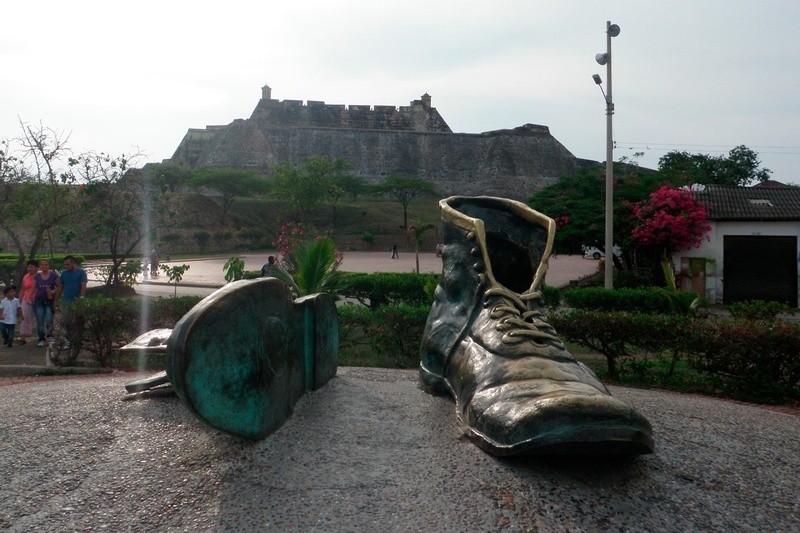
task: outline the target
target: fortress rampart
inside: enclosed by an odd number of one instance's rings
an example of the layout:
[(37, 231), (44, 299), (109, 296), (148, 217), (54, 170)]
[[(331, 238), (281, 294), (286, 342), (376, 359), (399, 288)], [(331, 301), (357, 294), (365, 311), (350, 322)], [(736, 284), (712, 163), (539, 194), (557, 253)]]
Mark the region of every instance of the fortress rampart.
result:
[(207, 166), (212, 167), (256, 168), (269, 177), (273, 164), (288, 161), (300, 164), (317, 155), (333, 158), (342, 157), (350, 163), (353, 173), (375, 184), (392, 175), (419, 177), (435, 182), (441, 195), (462, 194), (474, 195), (487, 194), (522, 199), (561, 176), (574, 173), (582, 163), (551, 135), (548, 126), (528, 124), (512, 129), (477, 133), (454, 133), (431, 103), (431, 96), (426, 94), (408, 106), (368, 105), (332, 105), (319, 101), (273, 100), (270, 87), (264, 86), (261, 97), (249, 119), (236, 119), (228, 125), (189, 130), (171, 160), (185, 162), (191, 167)]

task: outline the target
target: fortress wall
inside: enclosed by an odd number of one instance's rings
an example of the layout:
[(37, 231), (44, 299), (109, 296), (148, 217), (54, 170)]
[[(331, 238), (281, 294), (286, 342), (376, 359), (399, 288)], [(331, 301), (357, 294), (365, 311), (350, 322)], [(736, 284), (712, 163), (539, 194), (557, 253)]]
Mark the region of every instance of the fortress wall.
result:
[(300, 100), (283, 100), (261, 99), (251, 115), (250, 120), (265, 121), (276, 127), (309, 127), (419, 131), (429, 131), (452, 132), (436, 109), (425, 105), (420, 101), (415, 101), (415, 105), (398, 107), (383, 105), (372, 106), (363, 104), (339, 105), (326, 104), (322, 101), (308, 101), (305, 105)]
[(287, 161), (302, 164), (312, 157), (322, 155), (330, 159), (342, 157), (352, 165), (352, 172), (372, 182), (379, 182), (392, 175), (424, 178), (436, 182), (441, 194), (495, 195), (525, 200), (534, 192), (562, 176), (572, 174), (583, 164), (551, 135), (547, 126), (528, 124), (517, 128), (474, 134), (453, 133), (436, 109), (431, 106), (431, 98), (427, 93), (407, 106), (326, 104), (322, 101), (271, 100), (271, 88), (264, 86), (262, 96), (249, 119), (238, 119), (228, 125), (189, 130), (173, 156), (173, 160), (184, 161), (194, 168), (199, 166), (255, 168), (268, 177), (275, 163)]
[(578, 168), (574, 156), (552, 137), (546, 128), (526, 128), (481, 134), (451, 134), (398, 131), (377, 131), (307, 128), (280, 128), (256, 126), (251, 120), (233, 123), (197, 163), (203, 165), (259, 168), (266, 173), (274, 162), (291, 161), (301, 164), (314, 156), (321, 155), (331, 158), (342, 157), (352, 165), (352, 173), (376, 184), (392, 175), (424, 178), (436, 182), (442, 195), (461, 194), (476, 195), (485, 194), (527, 199), (532, 193), (561, 176), (573, 173)]

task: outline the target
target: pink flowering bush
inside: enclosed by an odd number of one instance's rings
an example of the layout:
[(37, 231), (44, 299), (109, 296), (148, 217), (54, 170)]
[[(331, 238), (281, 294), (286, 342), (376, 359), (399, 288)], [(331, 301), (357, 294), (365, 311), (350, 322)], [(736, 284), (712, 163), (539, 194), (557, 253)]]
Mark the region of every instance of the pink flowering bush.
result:
[[(298, 266), (295, 257), (296, 251), (305, 243), (311, 240), (319, 240), (323, 238), (332, 238), (332, 231), (329, 230), (321, 232), (310, 226), (301, 223), (291, 222), (286, 222), (281, 228), (280, 234), (273, 244), (278, 251), (280, 257), (279, 266), (290, 272), (295, 272)], [(341, 264), (343, 257), (342, 251), (334, 250), (337, 267)]]
[(632, 239), (637, 246), (663, 248), (666, 257), (679, 250), (699, 247), (704, 236), (711, 228), (708, 222), (708, 214), (702, 203), (695, 199), (690, 192), (683, 189), (674, 189), (665, 186), (650, 194), (649, 200), (631, 205), (635, 225), (632, 231)]

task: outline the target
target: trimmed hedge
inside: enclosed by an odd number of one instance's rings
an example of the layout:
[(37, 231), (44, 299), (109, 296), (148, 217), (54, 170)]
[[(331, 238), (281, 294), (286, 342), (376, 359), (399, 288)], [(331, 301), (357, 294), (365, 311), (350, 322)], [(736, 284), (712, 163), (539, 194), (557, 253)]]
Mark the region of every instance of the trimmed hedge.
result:
[(431, 290), (439, 281), (440, 276), (436, 274), (394, 273), (375, 273), (371, 274), (346, 272), (342, 274), (339, 294), (346, 298), (352, 298), (373, 309), (386, 305), (430, 306), (432, 298), (426, 291), (426, 286), (431, 295)]
[(382, 357), (390, 359), (396, 368), (415, 368), (419, 363), (419, 348), (428, 315), (430, 310), (430, 306), (382, 306), (374, 310), (358, 305), (344, 305), (338, 307), (339, 333), (340, 351), (350, 351), (358, 347), (367, 347)]
[(636, 355), (671, 356), (670, 369), (666, 376), (671, 376), (677, 362), (685, 358), (694, 369), (714, 378), (715, 388), (724, 394), (742, 400), (770, 403), (781, 403), (800, 400), (800, 325), (779, 321), (763, 321), (728, 319), (693, 319), (688, 316), (628, 313), (587, 310), (574, 310), (569, 312), (551, 314), (549, 320), (563, 339), (578, 344), (603, 355), (606, 359), (610, 377), (617, 377), (619, 360)]
[(788, 399), (797, 401), (800, 397), (800, 325), (782, 321), (724, 320), (695, 321), (692, 333), (692, 349), (689, 362), (696, 368), (720, 378), (719, 385), (724, 393), (743, 400), (771, 403), (783, 403)]
[(193, 296), (148, 299), (132, 298), (111, 298), (102, 296), (75, 300), (71, 305), (68, 325), (69, 340), (72, 346), (66, 360), (56, 362), (60, 364), (69, 364), (75, 361), (80, 350), (84, 348), (92, 353), (97, 363), (103, 367), (111, 366), (119, 348), (132, 340), (145, 331), (160, 328), (173, 328), (179, 319), (200, 301), (201, 297)]
[(597, 287), (577, 288), (566, 291), (563, 296), (566, 305), (575, 309), (583, 309), (609, 312), (614, 311), (633, 311), (645, 313), (672, 313), (676, 307), (687, 308), (699, 296), (693, 292), (676, 291), (670, 292), (660, 288), (650, 289), (608, 289)]

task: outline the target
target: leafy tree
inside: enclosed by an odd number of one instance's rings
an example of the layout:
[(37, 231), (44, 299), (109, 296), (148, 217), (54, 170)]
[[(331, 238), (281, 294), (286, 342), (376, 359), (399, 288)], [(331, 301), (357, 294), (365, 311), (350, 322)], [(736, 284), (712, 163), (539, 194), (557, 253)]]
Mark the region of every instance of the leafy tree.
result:
[(268, 189), (268, 182), (258, 175), (256, 171), (248, 169), (216, 168), (205, 168), (198, 171), (190, 177), (189, 182), (193, 187), (211, 189), (216, 191), (222, 196), (222, 210), (220, 223), (224, 223), (236, 197), (251, 197), (265, 194)]
[(685, 185), (694, 183), (723, 185), (746, 186), (755, 181), (760, 182), (768, 180), (771, 173), (769, 169), (759, 167), (761, 163), (757, 153), (744, 146), (740, 145), (730, 150), (727, 156), (714, 157), (706, 154), (690, 154), (684, 151), (671, 151), (659, 159), (659, 170), (665, 180), (675, 185)]
[(287, 201), (289, 209), (296, 220), (304, 220), (307, 214), (314, 211), (320, 204), (326, 201), (331, 201), (334, 206), (345, 192), (345, 188), (339, 183), (337, 176), (342, 175), (350, 166), (343, 158), (338, 158), (331, 162), (325, 156), (315, 156), (307, 161), (301, 169), (291, 162), (283, 162), (274, 167), (275, 175), (271, 182), (271, 191), (273, 196)]
[(434, 183), (425, 179), (394, 176), (391, 176), (382, 183), (375, 187), (376, 192), (392, 198), (400, 203), (403, 209), (403, 228), (408, 228), (408, 207), (410, 203), (414, 198), (428, 196), (435, 194), (437, 190)]
[[(22, 133), (18, 138), (0, 141), (0, 227), (7, 233), (17, 253), (15, 277), (19, 284), (25, 269), (26, 257), (35, 258), (44, 244), (50, 237), (51, 230), (66, 222), (75, 212), (76, 201), (72, 186), (76, 180), (71, 168), (75, 163), (67, 146), (68, 137), (55, 130), (40, 125), (35, 127), (20, 121)], [(21, 231), (21, 227), (26, 227), (26, 231)]]
[(160, 265), (160, 269), (167, 275), (168, 279), (168, 283), (174, 284), (174, 297), (178, 296), (177, 295), (177, 285), (182, 279), (184, 274), (190, 269), (190, 265), (187, 264), (177, 265), (171, 267), (167, 265)]
[(356, 200), (359, 195), (366, 193), (370, 189), (365, 179), (359, 176), (341, 173), (343, 174), (333, 174), (332, 179), (334, 185), (346, 193), (351, 200)]
[[(557, 182), (536, 192), (528, 202), (531, 207), (554, 219), (558, 229), (556, 233), (554, 246), (557, 253), (568, 254), (581, 253), (581, 245), (594, 245), (604, 249), (605, 221), (605, 168), (599, 164), (581, 168), (575, 175), (560, 178)], [(629, 165), (614, 164), (614, 242), (622, 247), (624, 254), (630, 243), (630, 203), (642, 200), (661, 185), (661, 178), (658, 173)]]
[(156, 185), (164, 188), (171, 193), (177, 192), (179, 188), (189, 183), (192, 173), (188, 166), (176, 163), (162, 163), (158, 164), (150, 165), (149, 171), (151, 178)]
[(632, 205), (632, 212), (636, 222), (631, 234), (634, 243), (644, 248), (655, 249), (665, 261), (676, 251), (700, 246), (703, 237), (711, 228), (708, 222), (707, 213), (702, 203), (694, 198), (690, 192), (684, 189), (673, 189), (665, 186), (650, 194), (649, 199)]
[(92, 239), (106, 241), (111, 257), (112, 263), (106, 283), (111, 293), (115, 295), (122, 284), (121, 267), (146, 238), (153, 235), (156, 230), (167, 225), (172, 215), (167, 196), (152, 186), (144, 177), (140, 169), (131, 167), (137, 156), (112, 156), (108, 154), (89, 152), (74, 160), (74, 166), (83, 183), (80, 190), (81, 210), (88, 221), (93, 234)]

